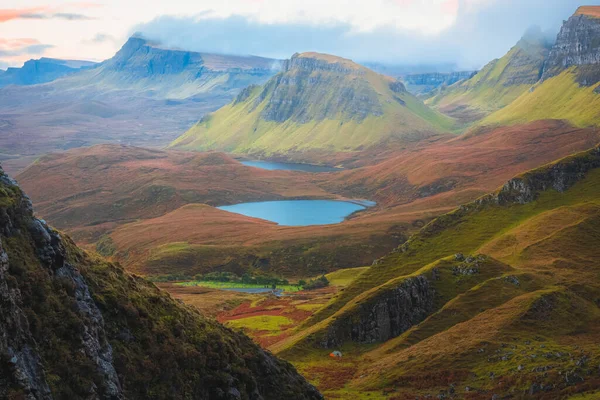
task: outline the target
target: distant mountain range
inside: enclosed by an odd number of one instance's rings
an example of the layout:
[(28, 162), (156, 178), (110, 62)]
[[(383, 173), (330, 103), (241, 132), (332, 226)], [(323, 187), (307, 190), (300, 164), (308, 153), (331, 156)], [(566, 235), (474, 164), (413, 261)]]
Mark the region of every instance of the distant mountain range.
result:
[(264, 83), (279, 70), (279, 60), (250, 56), (246, 57), (200, 53), (165, 48), (134, 35), (114, 57), (101, 63), (89, 66), (80, 62), (69, 62), (41, 60), (28, 62), (22, 69), (12, 69), (0, 75), (0, 81), (15, 81), (19, 75), (22, 82), (43, 82), (61, 74), (61, 78), (47, 83), (28, 86), (10, 85), (0, 89), (0, 124), (3, 134), (0, 138), (0, 160), (9, 173), (21, 169), (43, 153), (102, 143), (118, 143), (162, 147), (170, 142), (205, 114), (226, 104), (248, 85)]
[(30, 60), (24, 63), (23, 67), (17, 68), (9, 68), (5, 71), (0, 71), (0, 87), (11, 85), (32, 85), (46, 83), (77, 72), (83, 69), (87, 69), (92, 67), (96, 64), (95, 62), (72, 60), (64, 60), (49, 58), (41, 58), (37, 60)]

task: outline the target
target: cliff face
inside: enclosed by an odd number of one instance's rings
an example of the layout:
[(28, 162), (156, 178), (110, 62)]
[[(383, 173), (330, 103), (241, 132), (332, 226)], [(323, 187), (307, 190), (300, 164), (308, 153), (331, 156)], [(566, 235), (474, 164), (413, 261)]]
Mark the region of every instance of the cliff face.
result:
[(443, 86), (450, 86), (460, 81), (472, 78), (477, 73), (472, 71), (457, 71), (459, 72), (441, 73), (433, 73), (415, 74), (407, 75), (402, 78), (403, 82), (407, 85), (410, 92), (414, 94), (426, 94), (435, 90)]
[(586, 173), (593, 169), (600, 167), (600, 147), (596, 147), (585, 154), (578, 157), (569, 157), (556, 163), (538, 169), (512, 179), (506, 183), (496, 195), (492, 195), (491, 199), (495, 202), (502, 205), (507, 204), (524, 204), (535, 200), (541, 192), (551, 189), (553, 189), (559, 192), (563, 192), (585, 177)]
[(433, 287), (424, 275), (412, 278), (408, 278), (396, 287), (385, 291), (382, 295), (372, 298), (368, 301), (358, 306), (358, 310), (350, 315), (337, 319), (329, 328), (326, 335), (320, 344), (322, 347), (329, 348), (339, 347), (346, 342), (350, 341), (364, 344), (369, 343), (383, 342), (387, 340), (398, 336), (423, 320), (433, 311), (435, 291)]
[(58, 398), (81, 399), (173, 399), (186, 398), (209, 399), (321, 399), (321, 395), (287, 364), (264, 352), (244, 336), (203, 318), (199, 313), (178, 303), (149, 283), (126, 274), (121, 268), (83, 253), (69, 240), (33, 216), (31, 203), (14, 182), (0, 171), (0, 349), (0, 398), (17, 399), (47, 399)]
[(600, 68), (597, 67), (600, 62), (600, 19), (589, 13), (600, 10), (600, 7), (587, 7), (587, 13), (577, 13), (565, 21), (550, 52), (544, 68), (542, 79), (545, 80), (550, 78), (559, 74), (569, 67), (576, 66), (582, 68), (579, 72), (579, 83), (583, 85), (592, 85), (600, 81)]
[(299, 123), (306, 123), (313, 120), (320, 121), (327, 119), (334, 119), (341, 115), (345, 118), (361, 121), (370, 115), (375, 116), (383, 116), (383, 107), (379, 102), (377, 93), (364, 78), (366, 71), (354, 64), (346, 63), (342, 60), (333, 62), (315, 57), (306, 57), (296, 54), (289, 60), (283, 63), (283, 73), (268, 82), (260, 96), (258, 102), (268, 97), (268, 101), (261, 115), (263, 120), (281, 123), (289, 120)]

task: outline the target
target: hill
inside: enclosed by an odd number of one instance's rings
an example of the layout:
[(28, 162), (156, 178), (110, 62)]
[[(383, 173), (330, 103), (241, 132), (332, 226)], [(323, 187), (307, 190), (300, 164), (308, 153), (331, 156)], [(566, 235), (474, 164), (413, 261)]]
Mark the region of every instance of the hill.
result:
[[(430, 219), (487, 193), (514, 175), (591, 146), (600, 141), (600, 133), (592, 129), (577, 129), (556, 120), (504, 128), (484, 129), (467, 135), (428, 142), (400, 150), (370, 151), (362, 153), (363, 167), (318, 174), (288, 171), (270, 171), (244, 166), (225, 154), (150, 150), (127, 146), (104, 145), (43, 157), (16, 177), (28, 192), (42, 217), (72, 235), (80, 244), (96, 248), (122, 262), (125, 267), (146, 276), (169, 275), (191, 276), (210, 271), (276, 273), (291, 277), (312, 277), (324, 271), (370, 264), (391, 250)], [(218, 210), (212, 207), (249, 201), (293, 199), (299, 198), (371, 199), (378, 204), (340, 224), (325, 226), (287, 227)], [(200, 233), (197, 228), (201, 225), (205, 227)]]
[(600, 122), (600, 97), (598, 88), (600, 84), (600, 46), (598, 40), (600, 36), (600, 21), (597, 17), (600, 12), (600, 6), (590, 6), (581, 8), (563, 24), (555, 44), (550, 51), (539, 82), (528, 91), (524, 93), (508, 106), (484, 119), (480, 124), (512, 124), (544, 119), (558, 119), (565, 120), (576, 126), (597, 126)]
[(530, 29), (514, 47), (504, 56), (489, 63), (470, 79), (455, 84), (442, 89), (433, 97), (427, 100), (427, 104), (447, 114), (468, 122), (473, 122), (508, 105), (522, 94), (530, 89), (540, 78), (550, 47), (543, 33), (539, 27)]
[[(595, 300), (600, 293), (598, 282), (598, 248), (594, 244), (600, 237), (600, 148), (596, 147), (514, 177), (498, 190), (432, 221), (395, 251), (379, 260), (297, 330), (296, 334), (272, 346), (272, 350), (291, 360), (308, 375), (317, 365), (344, 376), (327, 395), (335, 396), (385, 392), (382, 398), (409, 398), (436, 394), (462, 399), (511, 396), (517, 398), (569, 398), (577, 393), (588, 393), (592, 399), (600, 381), (598, 370), (600, 355), (595, 344), (600, 333), (600, 314)], [(331, 349), (344, 350), (344, 363), (324, 361)], [(348, 373), (343, 372), (350, 365), (359, 365)]]
[(278, 71), (278, 61), (266, 58), (208, 54), (165, 48), (134, 35), (128, 40), (114, 57), (92, 67), (78, 70), (57, 80), (44, 84), (28, 86), (8, 86), (0, 89), (0, 118), (3, 134), (0, 138), (0, 159), (8, 173), (15, 173), (26, 166), (40, 155), (48, 152), (105, 143), (118, 143), (154, 147), (165, 146), (191, 126), (205, 113), (216, 110), (230, 101), (247, 85), (264, 83)]
[(34, 85), (49, 82), (74, 73), (80, 70), (93, 67), (96, 63), (86, 61), (54, 59), (50, 58), (41, 58), (37, 60), (29, 60), (20, 68), (9, 68), (0, 75), (0, 88), (9, 85)]
[(407, 142), (415, 141), (448, 131), (453, 125), (451, 120), (431, 110), (409, 93), (401, 83), (376, 73), (349, 60), (330, 55), (314, 53), (295, 54), (283, 64), (283, 71), (271, 79), (262, 87), (248, 87), (233, 102), (205, 118), (172, 143), (170, 147), (189, 150), (217, 150), (266, 156), (284, 155), (289, 157), (308, 152), (333, 153), (367, 149), (382, 143)]
[(0, 297), (2, 301), (0, 312), (0, 397), (11, 399), (23, 398), (42, 399), (62, 398), (77, 399), (101, 398), (112, 399), (218, 399), (282, 399), (322, 399), (321, 395), (298, 374), (291, 365), (262, 350), (243, 335), (232, 331), (174, 300), (147, 281), (127, 274), (119, 267), (78, 249), (70, 239), (34, 217), (30, 201), (14, 182), (0, 171)]

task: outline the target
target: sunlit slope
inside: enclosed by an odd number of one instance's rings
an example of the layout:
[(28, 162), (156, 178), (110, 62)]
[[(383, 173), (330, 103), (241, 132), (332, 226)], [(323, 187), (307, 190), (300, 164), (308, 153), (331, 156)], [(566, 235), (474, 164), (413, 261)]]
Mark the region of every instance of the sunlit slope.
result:
[(478, 73), (470, 79), (458, 83), (441, 90), (439, 94), (428, 100), (427, 104), (447, 113), (468, 121), (478, 119), (509, 104), (527, 90), (539, 80), (542, 70), (543, 64), (548, 52), (548, 46), (544, 37), (539, 29), (532, 29), (502, 58), (491, 61)]
[(251, 87), (241, 93), (235, 101), (205, 118), (183, 135), (172, 143), (171, 147), (193, 150), (217, 149), (240, 153), (259, 153), (268, 155), (311, 150), (332, 151), (360, 150), (383, 142), (396, 140), (413, 141), (450, 130), (453, 126), (452, 120), (430, 109), (415, 97), (408, 93), (402, 84), (345, 59), (316, 53), (304, 53), (293, 57), (284, 64), (284, 71), (274, 77), (261, 87)]
[(551, 119), (565, 120), (578, 127), (584, 127), (600, 124), (600, 96), (598, 89), (600, 82), (590, 86), (582, 86), (577, 81), (577, 68), (573, 67), (559, 75), (548, 79), (523, 94), (508, 106), (484, 119), (480, 124), (489, 125), (499, 124), (503, 125), (524, 123), (538, 120)]

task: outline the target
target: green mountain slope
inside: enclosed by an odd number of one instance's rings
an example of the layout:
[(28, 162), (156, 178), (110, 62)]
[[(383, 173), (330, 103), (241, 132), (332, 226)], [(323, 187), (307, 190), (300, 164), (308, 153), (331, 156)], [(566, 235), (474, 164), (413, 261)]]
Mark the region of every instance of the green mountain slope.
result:
[(566, 120), (576, 126), (588, 126), (600, 124), (600, 20), (600, 6), (581, 7), (569, 20), (565, 22), (549, 55), (543, 71), (542, 80), (528, 91), (524, 93), (508, 106), (484, 119), (480, 124), (513, 124), (545, 119), (557, 119)]
[(251, 87), (242, 92), (235, 101), (205, 118), (170, 145), (174, 148), (197, 150), (217, 149), (227, 151), (271, 155), (314, 150), (325, 151), (347, 151), (363, 149), (383, 142), (396, 140), (413, 141), (452, 129), (452, 120), (433, 111), (405, 90), (402, 84), (345, 59), (317, 53), (305, 53), (294, 56), (284, 64), (283, 72), (274, 77), (261, 87)]
[(329, 348), (343, 348), (354, 363), (362, 366), (348, 382), (347, 390), (365, 391), (385, 389), (397, 396), (439, 393), (455, 394), (455, 398), (470, 398), (466, 386), (481, 394), (513, 395), (517, 398), (534, 398), (543, 391), (550, 398), (561, 398), (598, 387), (600, 354), (595, 344), (600, 334), (600, 312), (595, 301), (600, 295), (599, 273), (600, 205), (600, 146), (512, 178), (498, 191), (434, 220), (392, 254), (379, 260), (362, 274), (328, 305), (298, 330), (298, 334), (272, 349), (304, 368)]
[(235, 333), (176, 301), (147, 281), (127, 274), (122, 268), (83, 252), (68, 239), (33, 216), (30, 199), (0, 170), (0, 399), (212, 399), (322, 399), (321, 395), (288, 364), (263, 351), (244, 335)]
[(436, 108), (450, 115), (469, 121), (476, 120), (509, 104), (536, 83), (540, 78), (544, 61), (548, 54), (549, 47), (540, 29), (530, 29), (517, 44), (502, 58), (494, 60), (488, 64), (472, 78), (458, 83), (443, 89), (440, 93), (428, 100), (427, 104)]

